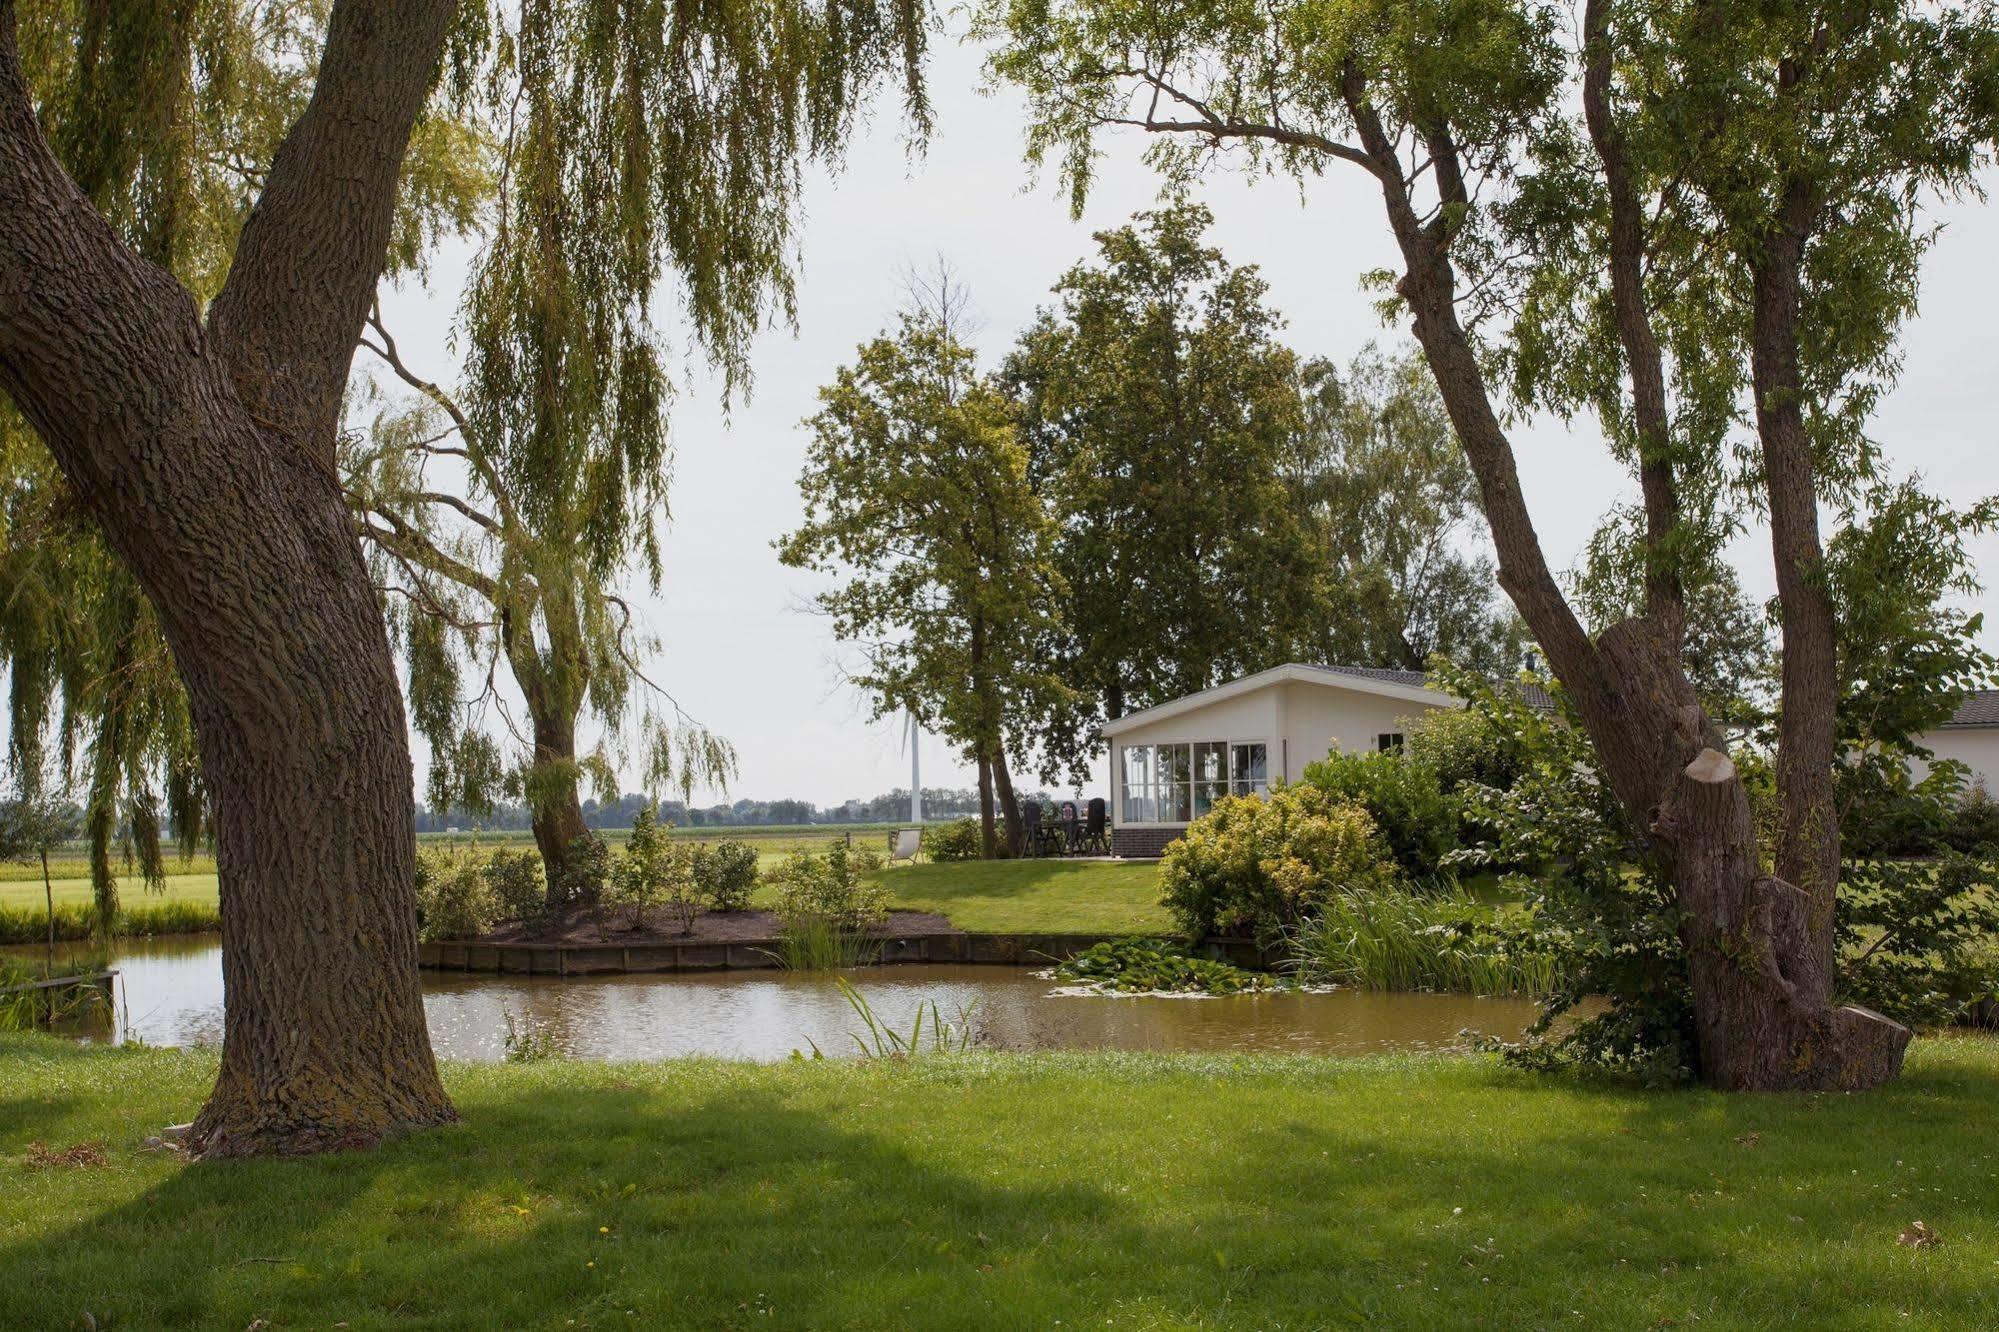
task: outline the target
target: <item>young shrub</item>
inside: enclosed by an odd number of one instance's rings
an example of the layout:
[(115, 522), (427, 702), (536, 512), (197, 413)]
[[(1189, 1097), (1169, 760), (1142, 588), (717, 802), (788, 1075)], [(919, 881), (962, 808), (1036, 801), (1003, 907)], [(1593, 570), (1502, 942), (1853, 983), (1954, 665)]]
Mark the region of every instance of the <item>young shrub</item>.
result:
[(510, 850), (504, 848), (494, 851), (483, 868), (493, 894), (498, 920), (533, 921), (546, 913), (547, 903), (543, 864), (539, 854), (531, 850)]
[(924, 853), (934, 862), (958, 862), (978, 859), (982, 853), (979, 821), (968, 817), (941, 824), (926, 825), (922, 830), (921, 846)]
[(1161, 865), (1162, 903), (1173, 913), (1182, 932), (1193, 939), (1221, 933), (1270, 940), (1300, 923), (1334, 891), (1382, 891), (1398, 883), (1395, 868), (1372, 818), (1364, 808), (1313, 785), (1275, 789), (1269, 796), (1226, 797), (1167, 849)]
[(1966, 853), (1988, 853), (1999, 850), (1999, 801), (1993, 800), (1982, 779), (1971, 786), (1952, 815), (1944, 839), (1953, 850)]
[(1448, 857), (1459, 848), (1459, 812), (1455, 801), (1446, 794), (1434, 769), (1419, 759), (1397, 752), (1334, 753), (1304, 768), (1304, 782), (1337, 797), (1360, 805), (1368, 811), (1404, 875), (1418, 882), (1451, 876)]
[(416, 880), (420, 939), (429, 940), (475, 937), (489, 929), (497, 915), (497, 904), (482, 861), (464, 848), (450, 847), (418, 852)]
[(887, 919), (889, 890), (873, 877), (883, 864), (881, 855), (869, 848), (854, 846), (836, 841), (822, 853), (798, 852), (786, 858), (768, 877), (777, 886), (776, 914), (787, 927), (822, 920), (843, 931), (861, 932)]
[(632, 833), (614, 866), (611, 881), (615, 901), (633, 908), (632, 929), (644, 930), (647, 910), (663, 905), (679, 934), (690, 934), (702, 904), (689, 855), (666, 835), (666, 830), (657, 826), (652, 810), (642, 810), (635, 816)]
[(591, 834), (586, 834), (569, 843), (568, 857), (561, 883), (561, 901), (567, 905), (594, 907), (600, 902), (609, 883), (611, 867), (611, 851), (603, 840)]
[(758, 855), (754, 848), (740, 841), (725, 841), (712, 846), (702, 846), (695, 852), (693, 868), (698, 889), (709, 910), (720, 912), (748, 910), (758, 876)]

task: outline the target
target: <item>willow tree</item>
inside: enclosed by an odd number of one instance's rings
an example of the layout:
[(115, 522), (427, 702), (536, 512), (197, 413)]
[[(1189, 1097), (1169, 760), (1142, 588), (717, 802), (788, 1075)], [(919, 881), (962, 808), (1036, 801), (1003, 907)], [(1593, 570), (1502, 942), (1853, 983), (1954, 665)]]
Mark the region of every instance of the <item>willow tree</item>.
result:
[[(484, 72), (496, 106), (518, 109), (507, 128), (546, 146), (558, 169), (523, 179), (522, 192), (560, 188), (564, 235), (542, 228), (523, 241), (585, 252), (609, 284), (581, 317), (609, 335), (606, 365), (626, 367), (642, 355), (626, 335), (665, 270), (682, 274), (702, 340), (730, 366), (773, 301), (788, 309), (788, 223), (804, 160), (836, 157), (864, 92), (896, 70), (916, 111), (924, 16), (914, 4), (718, 5), (678, 11), (641, 3), (527, 3), (495, 15), (461, 0), (332, 0), (320, 42), (291, 58), (311, 89), (273, 150), (208, 302), (116, 229), (53, 149), (21, 57), (71, 40), (68, 6), (30, 8), (24, 43), (20, 0), (0, 0), (0, 385), (49, 449), (69, 486), (151, 602), (185, 688), (213, 814), (221, 887), (226, 1014), (220, 1076), (191, 1136), (210, 1155), (310, 1151), (361, 1143), (451, 1118), (426, 1036), (416, 967), (411, 766), (394, 662), (336, 467), (336, 437), (352, 353), (391, 248), (399, 177), (421, 114), (439, 92), (467, 95)], [(138, 48), (171, 38), (190, 8), (166, 3), (89, 5)], [(556, 373), (558, 363), (533, 355), (531, 373)]]
[[(638, 741), (644, 790), (678, 787), (685, 799), (696, 782), (724, 782), (733, 773), (733, 749), (691, 719), (645, 672), (654, 644), (617, 588), (635, 544), (655, 590), (661, 576), (654, 522), (665, 508), (664, 460), (633, 461), (623, 489), (603, 486), (601, 451), (645, 434), (641, 429), (594, 428), (575, 437), (576, 451), (543, 454), (531, 487), (503, 451), (518, 435), (494, 440), (477, 430), (455, 396), (414, 372), (376, 311), (361, 343), (411, 392), (384, 404), (367, 432), (352, 431), (342, 457), (343, 481), (369, 551), (371, 571), (384, 595), (392, 642), (403, 650), (412, 723), (430, 745), (428, 796), (434, 809), (488, 809), (501, 793), (525, 799), (544, 866), (550, 910), (561, 909), (574, 893), (580, 842), (593, 837), (580, 811), (579, 780), (588, 771), (603, 798), (616, 798), (627, 738)], [(521, 734), (494, 685), (503, 660), (526, 706), (528, 730)], [(576, 733), (586, 719), (603, 733), (596, 748), (579, 756)], [(606, 504), (630, 508), (622, 522), (604, 522)], [(515, 736), (521, 752), (509, 759), (500, 745)]]
[[(997, 0), (984, 22), (1006, 42), (994, 68), (1026, 89), (1036, 111), (1030, 153), (1059, 152), (1074, 190), (1087, 189), (1098, 131), (1113, 125), (1147, 130), (1167, 167), (1192, 174), (1238, 144), (1265, 166), (1302, 175), (1352, 167), (1374, 188), (1400, 259), (1389, 307), (1410, 318), (1478, 483), (1506, 589), (1575, 702), (1610, 786), (1680, 904), (1704, 1077), (1725, 1088), (1869, 1087), (1896, 1075), (1910, 1033), (1875, 1013), (1832, 1004), (1832, 931), (1839, 844), (1830, 791), (1835, 747), (1835, 635), (1819, 530), (1819, 503), (1867, 466), (1863, 424), (1893, 366), (1893, 330), (1912, 311), (1925, 190), (1965, 188), (1991, 137), (1992, 24), (1983, 7), (1935, 12), (1891, 0), (1643, 5), (1591, 0), (1571, 34), (1555, 6), (1470, 0), (1221, 8), (1186, 2)], [(1781, 608), (1780, 830), (1762, 846), (1740, 777), (1683, 666), (1682, 479), (1720, 471), (1738, 443), (1748, 459), (1740, 477), (1768, 520)], [(1645, 517), (1645, 612), (1590, 636), (1562, 594), (1524, 500), (1505, 419), (1511, 406), (1593, 407), (1612, 446), (1636, 471)]]
[[(27, 6), (22, 38), (23, 72), (53, 152), (100, 213), (139, 255), (169, 272), (204, 306), (219, 293), (244, 219), (278, 144), (311, 95), (311, 78), (296, 57), (323, 39), (324, 7), (292, 6), (259, 13), (231, 0), (113, 6), (100, 0), (52, 0)], [(46, 447), (9, 403), (0, 402), (0, 471), (7, 497), (0, 543), (0, 651), (10, 674), (9, 764), (30, 793), (46, 782), (82, 791), (98, 928), (114, 929), (119, 907), (117, 851), (156, 885), (162, 878), (162, 831), (169, 826), (186, 853), (205, 832), (205, 799), (188, 704), (152, 606), (58, 470)], [(439, 236), (465, 230), (478, 192), (474, 128), (463, 118), (429, 113), (417, 124), (400, 182), (387, 264), (391, 272), (417, 271)]]
[(1007, 761), (1027, 722), (1067, 692), (1043, 672), (1045, 640), (1059, 631), (1068, 591), (1055, 564), (1056, 525), (1030, 481), (1028, 449), (1019, 435), (1014, 405), (977, 367), (975, 352), (961, 340), (962, 297), (947, 279), (933, 301), (903, 313), (894, 332), (873, 338), (822, 391), (800, 484), (806, 521), (777, 545), (784, 564), (842, 578), (816, 598), (840, 639), (860, 646), (865, 662), (852, 681), (871, 696), (877, 718), (907, 710), (963, 749), (979, 771), (983, 852), (990, 858), (1002, 849), (995, 830), (994, 797), (1003, 811), (1007, 846), (1017, 845), (1021, 825)]

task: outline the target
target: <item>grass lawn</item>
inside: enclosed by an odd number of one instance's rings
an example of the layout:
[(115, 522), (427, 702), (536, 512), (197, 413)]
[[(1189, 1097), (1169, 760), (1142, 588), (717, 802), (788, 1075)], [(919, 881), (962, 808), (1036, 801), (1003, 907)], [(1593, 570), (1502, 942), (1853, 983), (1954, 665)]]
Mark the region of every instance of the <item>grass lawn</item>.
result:
[(1172, 919), (1158, 903), (1158, 865), (1149, 863), (1065, 862), (1058, 859), (903, 865), (882, 872), (898, 907), (942, 913), (961, 929), (976, 932), (1118, 933), (1172, 933)]
[[(1877, 1095), (1816, 1097), (1659, 1093), (1533, 1077), (1472, 1058), (1326, 1059), (981, 1054), (896, 1063), (448, 1066), (463, 1124), (366, 1153), (298, 1162), (197, 1165), (137, 1150), (142, 1135), (190, 1114), (215, 1070), (208, 1053), (87, 1050), (36, 1037), (0, 1037), (0, 1322), (23, 1327), (170, 1327), (639, 1327), (662, 1326), (913, 1327), (1192, 1326), (1972, 1328), (1999, 1321), (1999, 1042), (1972, 1039), (1922, 1041), (1901, 1084)], [(32, 1167), (30, 1144), (102, 1144), (104, 1165)], [(1907, 1248), (1896, 1237), (1920, 1218), (1941, 1241)]]

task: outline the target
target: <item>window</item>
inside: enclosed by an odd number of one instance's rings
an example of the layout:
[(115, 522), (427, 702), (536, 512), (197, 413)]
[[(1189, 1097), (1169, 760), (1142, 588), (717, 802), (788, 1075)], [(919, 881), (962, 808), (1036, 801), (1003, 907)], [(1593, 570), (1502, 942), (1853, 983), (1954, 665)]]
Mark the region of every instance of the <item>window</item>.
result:
[(1377, 749), (1382, 752), (1400, 752), (1404, 745), (1404, 734), (1399, 732), (1379, 733), (1377, 740)]
[(1262, 742), (1231, 745), (1230, 783), (1232, 793), (1239, 796), (1268, 795), (1267, 764), (1267, 747)]
[(1225, 795), (1262, 795), (1268, 792), (1267, 747), (1263, 742), (1239, 743), (1217, 740), (1155, 745), (1129, 745), (1121, 748), (1119, 776), (1122, 784), (1122, 818), (1125, 823), (1186, 823), (1207, 813)]
[(1209, 812), (1217, 801), (1229, 793), (1228, 768), (1229, 746), (1224, 742), (1200, 742), (1193, 745), (1193, 816), (1197, 818)]

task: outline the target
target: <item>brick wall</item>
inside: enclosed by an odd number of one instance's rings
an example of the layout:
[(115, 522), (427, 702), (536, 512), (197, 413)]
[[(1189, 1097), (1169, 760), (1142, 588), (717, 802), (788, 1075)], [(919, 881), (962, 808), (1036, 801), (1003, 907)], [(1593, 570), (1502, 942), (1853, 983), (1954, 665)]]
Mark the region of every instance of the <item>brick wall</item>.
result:
[(1184, 828), (1171, 827), (1161, 828), (1129, 828), (1120, 827), (1112, 829), (1111, 844), (1113, 855), (1146, 858), (1156, 857), (1163, 853), (1164, 849), (1183, 834)]

